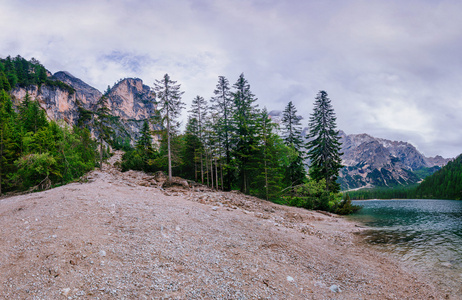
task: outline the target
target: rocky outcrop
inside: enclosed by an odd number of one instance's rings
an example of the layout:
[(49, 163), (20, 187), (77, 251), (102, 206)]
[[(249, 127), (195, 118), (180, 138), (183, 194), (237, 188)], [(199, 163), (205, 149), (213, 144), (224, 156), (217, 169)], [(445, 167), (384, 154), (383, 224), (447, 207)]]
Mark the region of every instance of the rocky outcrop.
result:
[(61, 71), (56, 73), (52, 77), (53, 79), (61, 81), (67, 84), (75, 89), (76, 96), (75, 99), (79, 101), (83, 108), (87, 109), (91, 109), (98, 100), (103, 95), (100, 91), (92, 87), (81, 80), (75, 77), (67, 72)]
[(121, 81), (112, 88), (108, 94), (108, 100), (112, 115), (120, 117), (126, 120), (144, 120), (154, 116), (157, 107), (154, 94), (152, 92), (149, 86), (143, 84), (143, 80), (136, 78), (129, 78)]
[(11, 94), (13, 98), (13, 102), (18, 105), (23, 101), (27, 94), (29, 94), (31, 100), (37, 100), (42, 108), (44, 109), (49, 119), (54, 121), (63, 120), (69, 124), (76, 124), (79, 116), (78, 108), (76, 100), (76, 94), (62, 89), (45, 85), (39, 86), (30, 86), (26, 88), (19, 87), (12, 90)]
[[(67, 72), (60, 71), (51, 76), (51, 79), (66, 83), (72, 89), (68, 89), (54, 85), (30, 86), (26, 88), (18, 87), (12, 91), (13, 100), (17, 105), (21, 103), (28, 92), (32, 100), (37, 100), (45, 111), (50, 120), (63, 120), (70, 125), (76, 125), (80, 117), (80, 113), (79, 108), (90, 112), (95, 110), (95, 105), (103, 94), (99, 91)], [(155, 98), (149, 86), (143, 84), (143, 80), (136, 78), (128, 78), (120, 81), (107, 93), (108, 101), (111, 117), (106, 125), (110, 126), (114, 129), (114, 134), (113, 138), (122, 141), (129, 139), (132, 144), (138, 139), (140, 130), (144, 121), (154, 115), (157, 108)], [(151, 129), (155, 130), (159, 128), (151, 124)], [(153, 136), (153, 141), (157, 141), (157, 136)]]
[[(387, 139), (376, 138), (366, 134), (357, 134), (347, 135), (341, 131), (340, 133), (343, 153), (342, 162), (345, 167), (340, 171), (339, 182), (344, 190), (369, 186), (390, 186), (405, 185), (419, 182), (426, 175), (435, 171), (447, 163), (451, 159), (446, 159), (439, 156), (432, 158), (428, 158), (418, 151), (413, 145), (406, 142), (386, 140)], [(428, 169), (425, 173), (421, 171)]]

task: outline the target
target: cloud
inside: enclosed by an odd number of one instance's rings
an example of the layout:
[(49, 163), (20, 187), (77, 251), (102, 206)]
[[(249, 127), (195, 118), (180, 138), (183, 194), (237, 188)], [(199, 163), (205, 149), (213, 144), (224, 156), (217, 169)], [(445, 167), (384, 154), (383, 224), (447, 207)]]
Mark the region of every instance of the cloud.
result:
[(219, 75), (225, 75), (232, 85), (243, 71), (262, 107), (281, 110), (292, 100), (299, 113), (308, 119), (317, 92), (322, 89), (328, 92), (338, 117), (338, 127), (348, 133), (367, 133), (380, 137), (412, 141), (427, 155), (454, 156), (462, 152), (461, 123), (457, 117), (462, 108), (462, 61), (459, 57), (462, 49), (462, 20), (458, 15), (462, 7), (462, 2), (449, 0), (427, 1), (346, 1), (206, 0), (153, 1), (137, 0), (94, 1), (0, 1), (0, 28), (9, 28), (0, 32), (0, 56), (19, 54), (27, 58), (35, 57), (52, 71), (66, 70), (101, 90), (123, 77), (140, 77), (148, 86), (167, 73), (183, 87), (185, 102), (189, 103), (197, 95), (211, 97)]

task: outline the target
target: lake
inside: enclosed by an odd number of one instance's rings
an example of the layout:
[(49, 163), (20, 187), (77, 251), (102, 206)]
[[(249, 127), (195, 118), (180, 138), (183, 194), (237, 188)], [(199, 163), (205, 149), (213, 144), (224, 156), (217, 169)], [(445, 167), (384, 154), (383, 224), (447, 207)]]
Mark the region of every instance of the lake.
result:
[(361, 210), (347, 218), (361, 223), (370, 228), (362, 233), (366, 241), (384, 251), (390, 252), (408, 265), (417, 268), (432, 278), (445, 290), (453, 296), (462, 298), (462, 258), (462, 201), (448, 200), (368, 200), (366, 201), (353, 201), (353, 204), (364, 206)]

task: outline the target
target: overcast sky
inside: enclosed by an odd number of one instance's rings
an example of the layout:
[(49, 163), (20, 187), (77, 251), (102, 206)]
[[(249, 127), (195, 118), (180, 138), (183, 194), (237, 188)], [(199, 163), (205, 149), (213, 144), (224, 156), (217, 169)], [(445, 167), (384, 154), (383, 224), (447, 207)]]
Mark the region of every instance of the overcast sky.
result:
[(226, 76), (232, 85), (243, 72), (257, 98), (259, 106), (272, 110), (283, 110), (290, 100), (294, 103), (306, 127), (317, 91), (327, 90), (337, 116), (337, 127), (348, 134), (365, 133), (378, 137), (410, 142), (427, 156), (456, 157), (462, 150), (462, 1), (436, 0), (329, 1), (307, 0), (166, 0), (162, 1), (136, 0), (78, 1), (52, 0), (0, 0), (0, 57), (21, 55), (27, 59), (34, 57), (52, 72), (67, 71), (103, 92), (121, 78), (138, 76), (149, 86), (166, 73), (180, 84), (185, 92), (183, 99), (188, 105), (197, 94), (210, 99), (220, 75)]

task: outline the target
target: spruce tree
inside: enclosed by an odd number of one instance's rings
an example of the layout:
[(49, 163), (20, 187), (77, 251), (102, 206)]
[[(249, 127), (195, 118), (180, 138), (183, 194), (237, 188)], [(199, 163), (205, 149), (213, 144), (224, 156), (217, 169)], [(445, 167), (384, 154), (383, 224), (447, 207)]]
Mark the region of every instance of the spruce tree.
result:
[(233, 86), (235, 90), (233, 93), (234, 102), (233, 121), (233, 152), (237, 166), (238, 175), (240, 180), (240, 188), (243, 193), (250, 194), (250, 189), (251, 173), (255, 156), (254, 155), (258, 146), (258, 127), (257, 120), (259, 111), (258, 111), (257, 105), (253, 103), (257, 100), (250, 90), (250, 86), (242, 73), (236, 82)]
[(309, 133), (307, 136), (308, 141), (307, 146), (308, 150), (308, 157), (311, 162), (309, 173), (312, 179), (318, 181), (325, 178), (327, 191), (338, 192), (340, 188), (336, 181), (339, 171), (342, 167), (341, 160), (341, 146), (339, 132), (336, 128), (336, 117), (330, 100), (326, 91), (320, 91), (315, 98), (314, 109), (309, 121)]
[(214, 91), (215, 96), (211, 99), (213, 111), (217, 113), (218, 117), (218, 121), (216, 125), (217, 134), (219, 138), (220, 144), (225, 156), (225, 164), (226, 172), (225, 170), (226, 185), (225, 190), (231, 190), (231, 176), (232, 176), (230, 168), (231, 162), (231, 154), (232, 118), (234, 104), (233, 101), (233, 96), (231, 93), (229, 82), (224, 76), (219, 76), (218, 82)]
[(153, 151), (152, 144), (151, 134), (148, 121), (144, 119), (143, 125), (140, 131), (140, 136), (136, 144), (137, 148), (141, 150), (146, 154), (150, 154)]
[(108, 104), (108, 98), (104, 95), (96, 102), (96, 111), (95, 109), (96, 116), (93, 120), (94, 125), (99, 138), (100, 150), (100, 167), (101, 171), (103, 167), (102, 165), (103, 159), (103, 140), (106, 136), (107, 139), (111, 131), (111, 129), (105, 125), (105, 121), (109, 115), (110, 111)]
[(306, 181), (306, 175), (304, 159), (305, 156), (304, 145), (301, 134), (301, 125), (300, 121), (302, 118), (296, 114), (297, 110), (291, 101), (290, 101), (283, 112), (282, 125), (282, 134), (285, 144), (293, 150), (293, 154), (290, 158), (290, 164), (286, 171), (286, 183), (290, 186), (298, 185)]
[[(192, 102), (190, 113), (191, 121), (190, 133), (195, 134), (201, 143), (204, 144), (204, 140), (203, 131), (208, 109), (207, 101), (201, 96), (196, 96)], [(201, 182), (204, 183), (204, 157), (203, 159), (204, 154), (202, 151), (204, 147), (200, 147), (195, 150), (200, 152), (196, 153), (199, 157), (200, 164)]]
[(277, 125), (270, 120), (266, 107), (264, 108), (259, 118), (260, 130), (259, 129), (260, 150), (256, 158), (259, 169), (253, 181), (253, 185), (257, 196), (264, 198), (267, 200), (278, 198), (279, 194), (282, 189), (283, 169), (285, 169), (282, 160), (287, 156), (286, 149), (280, 137), (274, 133)]
[(181, 85), (170, 79), (169, 75), (165, 73), (163, 79), (154, 81), (154, 90), (157, 98), (162, 120), (166, 127), (168, 159), (168, 173), (169, 181), (172, 181), (172, 163), (171, 140), (176, 128), (179, 125), (176, 121), (180, 114), (183, 107), (184, 109), (184, 103), (180, 100), (183, 94), (180, 90)]

